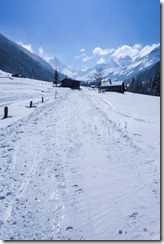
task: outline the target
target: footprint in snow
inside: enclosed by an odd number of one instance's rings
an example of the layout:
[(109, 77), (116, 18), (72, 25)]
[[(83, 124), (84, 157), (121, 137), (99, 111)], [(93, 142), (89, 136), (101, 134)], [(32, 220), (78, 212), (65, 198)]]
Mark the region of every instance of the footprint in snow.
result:
[(7, 152), (15, 150), (12, 148), (10, 148), (6, 150), (9, 151)]
[(76, 188), (79, 186), (75, 184), (75, 185), (72, 186)]
[(4, 200), (6, 197), (4, 196), (0, 196), (0, 200)]
[[(75, 185), (72, 186), (75, 188), (76, 188), (75, 192), (80, 194), (83, 193), (83, 189), (81, 187), (80, 189), (79, 186), (75, 184)], [(78, 187), (79, 189), (77, 189)]]
[(73, 227), (72, 226), (68, 226), (66, 229), (66, 231), (72, 232), (73, 231)]
[(54, 176), (57, 178), (58, 180), (61, 176), (58, 174)]
[(80, 187), (80, 189), (77, 189), (75, 192), (80, 194), (84, 192), (83, 191)]
[(121, 230), (119, 230), (118, 233), (121, 234), (124, 232)]
[(130, 218), (135, 219), (137, 218), (138, 212), (136, 211), (134, 212), (130, 215), (129, 216)]

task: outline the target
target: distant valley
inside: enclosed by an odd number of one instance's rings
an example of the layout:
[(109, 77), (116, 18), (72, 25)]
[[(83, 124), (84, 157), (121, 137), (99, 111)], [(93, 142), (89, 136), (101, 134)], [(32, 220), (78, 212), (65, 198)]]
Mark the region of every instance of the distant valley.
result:
[(103, 72), (103, 79), (121, 80), (125, 82), (125, 84), (130, 84), (132, 78), (139, 76), (144, 84), (152, 82), (157, 72), (160, 73), (160, 45), (155, 45), (152, 49), (148, 51), (143, 53), (139, 53), (137, 57), (133, 59), (129, 56), (121, 57), (116, 60), (112, 55), (109, 62), (104, 64), (100, 64), (93, 67), (89, 69), (76, 71), (69, 68), (56, 57), (52, 58), (48, 62), (41, 58), (41, 57), (30, 52), (26, 49), (14, 42), (10, 40), (1, 34), (0, 35), (0, 69), (6, 72), (12, 73), (21, 75), (28, 78), (48, 81), (53, 82), (55, 69), (58, 71), (60, 80), (66, 77), (69, 77), (75, 79), (80, 80), (82, 85), (92, 84), (95, 80), (94, 75), (97, 69), (101, 69)]

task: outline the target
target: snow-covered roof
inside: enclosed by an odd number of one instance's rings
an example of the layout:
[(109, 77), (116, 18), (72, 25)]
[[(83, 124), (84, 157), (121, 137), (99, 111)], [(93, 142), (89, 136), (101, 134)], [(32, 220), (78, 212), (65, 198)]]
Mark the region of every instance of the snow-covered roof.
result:
[(112, 86), (121, 86), (123, 83), (123, 81), (108, 81), (110, 80), (102, 82), (101, 87)]

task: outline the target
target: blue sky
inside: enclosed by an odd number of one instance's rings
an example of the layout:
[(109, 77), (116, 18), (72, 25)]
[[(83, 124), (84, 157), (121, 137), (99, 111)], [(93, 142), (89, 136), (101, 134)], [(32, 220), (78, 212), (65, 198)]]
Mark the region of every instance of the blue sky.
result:
[(160, 0), (70, 0), (0, 0), (0, 6), (1, 10), (0, 19), (0, 32), (9, 38), (26, 46), (36, 53), (48, 58), (55, 56), (59, 57), (65, 64), (77, 69), (90, 67), (100, 60), (103, 62), (107, 61), (107, 56), (119, 48), (125, 45), (132, 47), (137, 44), (143, 47), (150, 45), (160, 43)]

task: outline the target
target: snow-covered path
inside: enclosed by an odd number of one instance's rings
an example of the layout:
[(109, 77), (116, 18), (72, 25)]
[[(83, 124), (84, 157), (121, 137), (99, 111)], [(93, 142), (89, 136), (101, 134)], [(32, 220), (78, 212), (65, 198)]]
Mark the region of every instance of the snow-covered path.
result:
[[(115, 98), (129, 103), (129, 95), (115, 94), (110, 96), (85, 89), (81, 91), (61, 90), (59, 88), (57, 98), (53, 97), (51, 101), (35, 108), (30, 115), (0, 130), (0, 149), (1, 161), (0, 170), (1, 174), (0, 213), (0, 239), (7, 240), (11, 239), (18, 240), (119, 240), (128, 240), (159, 239), (160, 233), (160, 192), (159, 145), (160, 141), (159, 134), (159, 123), (158, 118), (150, 121), (146, 118), (140, 117), (127, 111), (117, 109), (118, 101), (115, 105)], [(150, 129), (155, 135), (153, 141), (149, 141)]]

